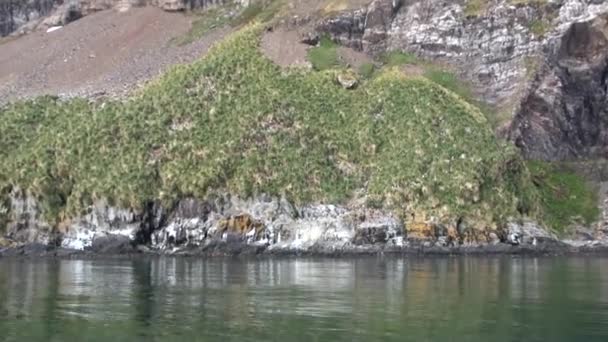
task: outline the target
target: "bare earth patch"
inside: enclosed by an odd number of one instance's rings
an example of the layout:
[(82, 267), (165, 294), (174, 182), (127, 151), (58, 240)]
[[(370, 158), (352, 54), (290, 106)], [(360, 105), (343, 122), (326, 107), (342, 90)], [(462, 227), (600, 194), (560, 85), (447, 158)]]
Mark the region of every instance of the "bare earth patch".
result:
[(406, 76), (415, 77), (420, 77), (424, 76), (425, 72), (424, 68), (420, 66), (412, 64), (406, 64), (402, 66), (401, 65), (400, 69)]
[(368, 55), (362, 52), (357, 51), (351, 48), (339, 46), (337, 51), (338, 57), (342, 63), (354, 69), (359, 69), (363, 65), (369, 63), (373, 63), (373, 59)]
[(307, 67), (311, 65), (307, 60), (308, 49), (311, 47), (301, 42), (301, 38), (298, 32), (281, 28), (277, 28), (272, 31), (266, 32), (262, 39), (261, 47), (265, 56), (281, 67)]
[(51, 33), (37, 32), (3, 43), (0, 49), (0, 103), (20, 98), (42, 95), (87, 96), (101, 95), (123, 96), (144, 82), (159, 75), (171, 65), (191, 62), (205, 54), (213, 43), (221, 39), (232, 30), (228, 28), (215, 30), (201, 39), (183, 47), (170, 46), (169, 42), (172, 38), (185, 34), (191, 26), (191, 19), (179, 13), (168, 13), (154, 7), (131, 8), (126, 13), (109, 10), (90, 15)]
[[(313, 47), (302, 42), (302, 34), (296, 30), (292, 30), (279, 26), (271, 31), (267, 31), (262, 37), (261, 48), (265, 56), (281, 67), (311, 67), (308, 57), (308, 50)], [(340, 63), (351, 68), (356, 69), (367, 63), (372, 63), (373, 59), (366, 54), (346, 47), (337, 47), (337, 53)]]

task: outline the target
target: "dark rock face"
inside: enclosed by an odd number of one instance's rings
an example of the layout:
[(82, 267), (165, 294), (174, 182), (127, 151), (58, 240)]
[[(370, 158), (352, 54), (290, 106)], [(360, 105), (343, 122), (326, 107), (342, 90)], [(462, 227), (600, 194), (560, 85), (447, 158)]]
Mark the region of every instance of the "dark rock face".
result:
[(566, 160), (580, 158), (606, 157), (608, 152), (608, 100), (607, 96), (608, 56), (608, 15), (603, 15), (591, 21), (572, 24), (561, 39), (560, 43), (548, 56), (546, 64), (533, 83), (529, 93), (523, 100), (520, 110), (513, 123), (510, 135), (527, 157), (535, 159), (558, 160)]
[(63, 3), (64, 0), (0, 0), (0, 37), (6, 36), (27, 23), (41, 18), (51, 13), (55, 5), (59, 5)]
[(367, 52), (372, 53), (386, 49), (388, 34), (394, 19), (405, 0), (375, 0), (368, 7), (358, 10), (350, 12), (346, 12), (321, 22), (317, 28), (318, 32), (328, 33), (337, 41), (343, 45)]

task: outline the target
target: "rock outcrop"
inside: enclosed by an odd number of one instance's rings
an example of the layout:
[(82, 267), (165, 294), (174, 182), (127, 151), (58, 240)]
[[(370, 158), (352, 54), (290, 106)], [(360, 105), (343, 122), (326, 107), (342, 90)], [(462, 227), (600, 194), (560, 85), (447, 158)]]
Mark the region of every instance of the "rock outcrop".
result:
[(4, 0), (0, 2), (0, 37), (6, 36), (19, 29), (20, 28), (33, 23), (39, 23), (42, 18), (51, 13), (62, 0)]
[(202, 200), (188, 198), (178, 201), (173, 208), (165, 208), (157, 203), (149, 203), (140, 209), (117, 208), (102, 200), (96, 201), (84, 215), (57, 223), (47, 223), (36, 199), (19, 191), (10, 193), (10, 208), (0, 251), (4, 248), (29, 248), (33, 246), (46, 251), (57, 248), (106, 254), (133, 253), (143, 251), (166, 254), (309, 253), (348, 253), (405, 252), (427, 249), (443, 252), (507, 251), (509, 245), (526, 246), (531, 249), (562, 245), (557, 238), (533, 222), (509, 223), (504, 230), (489, 233), (473, 232), (459, 221), (453, 228), (433, 223), (432, 217), (425, 221), (407, 222), (389, 212), (357, 205), (343, 206), (317, 204), (313, 205), (296, 206), (283, 198), (266, 196), (244, 199), (225, 194)]
[(588, 21), (578, 22), (572, 24), (546, 55), (546, 61), (532, 83), (528, 94), (522, 101), (510, 132), (511, 137), (527, 156), (534, 159), (567, 160), (578, 158), (606, 157), (608, 150), (608, 123), (605, 118), (607, 113), (608, 37), (608, 12)]

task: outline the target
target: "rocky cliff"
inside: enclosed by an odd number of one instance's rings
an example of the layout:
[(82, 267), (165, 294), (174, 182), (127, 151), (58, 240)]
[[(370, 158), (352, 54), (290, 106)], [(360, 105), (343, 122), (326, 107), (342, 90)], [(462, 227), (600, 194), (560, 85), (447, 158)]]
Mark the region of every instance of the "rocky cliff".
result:
[(304, 253), (325, 254), (349, 254), (386, 252), (401, 253), (417, 253), (425, 251), (435, 253), (508, 253), (522, 251), (538, 253), (556, 253), (574, 250), (573, 246), (566, 245), (533, 222), (510, 222), (502, 232), (481, 234), (463, 223), (453, 227), (446, 227), (438, 223), (423, 223), (406, 228), (402, 220), (390, 212), (361, 206), (321, 205), (295, 206), (284, 198), (267, 196), (244, 199), (225, 194), (210, 197), (206, 200), (182, 199), (169, 209), (151, 201), (142, 209), (128, 209), (115, 207), (102, 200), (93, 204), (87, 214), (64, 222), (55, 229), (43, 218), (39, 201), (26, 194), (15, 190), (10, 197), (11, 206), (4, 246), (0, 244), (0, 255), (6, 255), (53, 252), (60, 248), (63, 253), (91, 252), (105, 254), (140, 252), (185, 255), (284, 254)]

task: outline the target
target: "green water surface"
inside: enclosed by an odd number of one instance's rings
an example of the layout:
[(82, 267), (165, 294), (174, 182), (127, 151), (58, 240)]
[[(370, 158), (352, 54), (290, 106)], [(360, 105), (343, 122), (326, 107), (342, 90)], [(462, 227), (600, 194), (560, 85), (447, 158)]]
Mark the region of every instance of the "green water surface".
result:
[(386, 258), (370, 257), (351, 259), (197, 259), (165, 258), (121, 260), (48, 260), (0, 259), (0, 341), (369, 341), (608, 341), (608, 258), (520, 258), (516, 257), (484, 258)]

